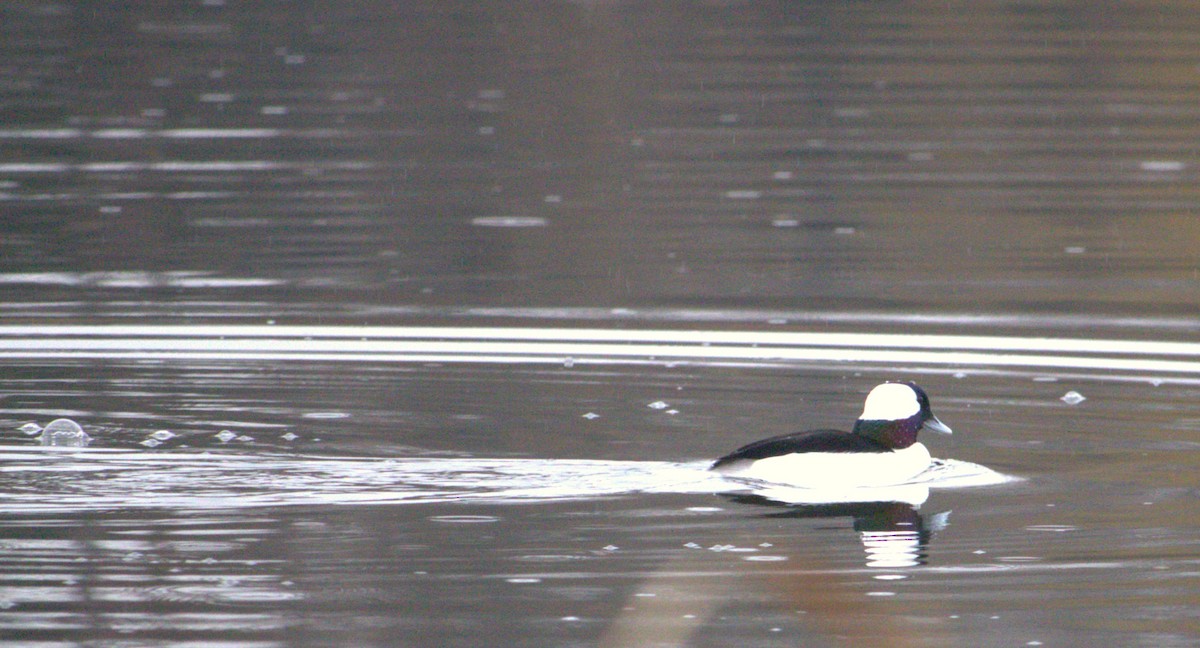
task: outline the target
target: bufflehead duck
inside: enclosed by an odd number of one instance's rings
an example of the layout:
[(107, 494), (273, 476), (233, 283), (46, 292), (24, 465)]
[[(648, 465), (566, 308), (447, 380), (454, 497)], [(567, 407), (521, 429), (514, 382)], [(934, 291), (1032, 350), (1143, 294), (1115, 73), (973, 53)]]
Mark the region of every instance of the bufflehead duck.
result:
[(951, 429), (937, 419), (931, 411), (928, 397), (921, 388), (910, 382), (888, 382), (875, 387), (867, 396), (863, 412), (850, 433), (833, 430), (816, 430), (774, 437), (754, 442), (716, 460), (710, 469), (731, 477), (809, 488), (875, 487), (902, 484), (929, 468), (932, 459), (927, 449), (917, 441), (917, 433), (923, 429), (951, 435)]

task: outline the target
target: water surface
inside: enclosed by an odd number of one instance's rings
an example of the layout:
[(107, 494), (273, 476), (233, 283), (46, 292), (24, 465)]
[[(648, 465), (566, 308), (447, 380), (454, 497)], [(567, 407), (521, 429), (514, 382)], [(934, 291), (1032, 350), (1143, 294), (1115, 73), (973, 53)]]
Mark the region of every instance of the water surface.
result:
[[(1196, 188), (1200, 17), (1185, 3), (827, 3), (348, 2), (49, 3), (16, 1), (0, 5), (0, 540), (0, 642), (9, 645), (403, 646), (1200, 645), (1196, 579), (1200, 262)], [(750, 440), (809, 427), (848, 427), (876, 382), (916, 379), (956, 435), (927, 441), (936, 457), (1017, 478), (1004, 484), (933, 487), (908, 501), (803, 503), (710, 481), (705, 462)], [(94, 441), (85, 449), (42, 448), (33, 430), (63, 416), (78, 421)]]

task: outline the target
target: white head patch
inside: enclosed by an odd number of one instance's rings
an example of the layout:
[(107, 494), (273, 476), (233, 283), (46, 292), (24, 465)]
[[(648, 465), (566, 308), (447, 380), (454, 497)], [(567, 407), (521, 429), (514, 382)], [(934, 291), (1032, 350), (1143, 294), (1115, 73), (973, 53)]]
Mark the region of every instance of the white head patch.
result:
[(870, 420), (899, 420), (908, 418), (918, 413), (920, 408), (916, 393), (908, 385), (897, 383), (887, 383), (876, 386), (867, 396), (863, 412), (859, 419)]

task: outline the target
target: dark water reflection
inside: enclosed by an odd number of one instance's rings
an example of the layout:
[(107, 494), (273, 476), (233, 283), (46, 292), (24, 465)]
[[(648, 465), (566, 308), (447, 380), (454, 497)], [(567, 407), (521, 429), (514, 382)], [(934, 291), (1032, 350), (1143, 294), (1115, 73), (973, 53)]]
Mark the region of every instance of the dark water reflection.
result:
[(476, 3), (397, 6), (393, 3), (227, 5), (221, 2), (149, 9), (121, 3), (7, 5), (2, 26), (10, 76), (4, 94), (0, 190), (8, 220), (0, 263), (7, 315), (206, 316), (384, 317), (413, 307), (516, 306), (693, 307), (1019, 313), (1191, 314), (1197, 297), (1194, 126), (1197, 116), (1196, 66), (1189, 58), (1195, 17), (1170, 3), (1097, 8), (1062, 2), (1037, 8), (998, 2), (935, 10), (923, 3), (865, 7), (835, 3), (751, 6)]
[[(1197, 645), (1196, 613), (1198, 371), (1191, 345), (1131, 352), (1128, 342), (1193, 342), (1200, 291), (1196, 133), (1200, 115), (1200, 16), (1184, 3), (760, 3), (28, 2), (0, 4), (0, 319), (19, 328), (0, 331), (0, 442), (23, 455), (0, 464), (9, 508), (0, 517), (0, 641), (24, 645), (674, 645)], [(272, 484), (302, 490), (305, 456), (354, 463), (406, 459), (695, 464), (756, 437), (847, 422), (873, 383), (898, 376), (919, 379), (957, 434), (933, 452), (1025, 478), (998, 488), (934, 489), (920, 509), (883, 505), (882, 513), (762, 507), (708, 492), (612, 490), (574, 498), (274, 505)], [(827, 356), (763, 357), (741, 342), (737, 358), (661, 357), (635, 349), (583, 357), (525, 350), (505, 360), (394, 353), (358, 359), (238, 352), (197, 324), (438, 326), (451, 338), (468, 326), (690, 331), (717, 339), (730, 331), (1015, 336), (1071, 363), (1031, 364), (1029, 348), (958, 357), (946, 336), (889, 357), (853, 344)], [(118, 483), (133, 494), (145, 464), (83, 475), (84, 461), (21, 450), (37, 443), (19, 427), (62, 417), (82, 423), (97, 450), (171, 461), (188, 453), (225, 452), (274, 465), (259, 473), (203, 472), (205, 490), (261, 497), (226, 507), (194, 507), (196, 492), (149, 478), (136, 504), (91, 506), (89, 484)], [(33, 353), (31, 344), (103, 336), (46, 332), (45, 326), (156, 323), (193, 346), (185, 354), (135, 347)], [(916, 565), (869, 565), (886, 533), (915, 534)], [(386, 488), (394, 472), (337, 467), (328, 488)]]

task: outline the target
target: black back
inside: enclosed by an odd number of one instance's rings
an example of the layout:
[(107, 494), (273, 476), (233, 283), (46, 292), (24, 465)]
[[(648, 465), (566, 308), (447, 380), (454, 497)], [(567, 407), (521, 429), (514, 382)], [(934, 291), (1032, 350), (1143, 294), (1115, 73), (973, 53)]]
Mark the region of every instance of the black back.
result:
[(772, 437), (746, 445), (718, 459), (711, 467), (715, 468), (738, 461), (749, 461), (794, 453), (812, 453), (816, 452), (837, 453), (850, 453), (867, 452), (871, 453), (890, 452), (890, 448), (861, 435), (847, 433), (835, 430), (815, 430)]

